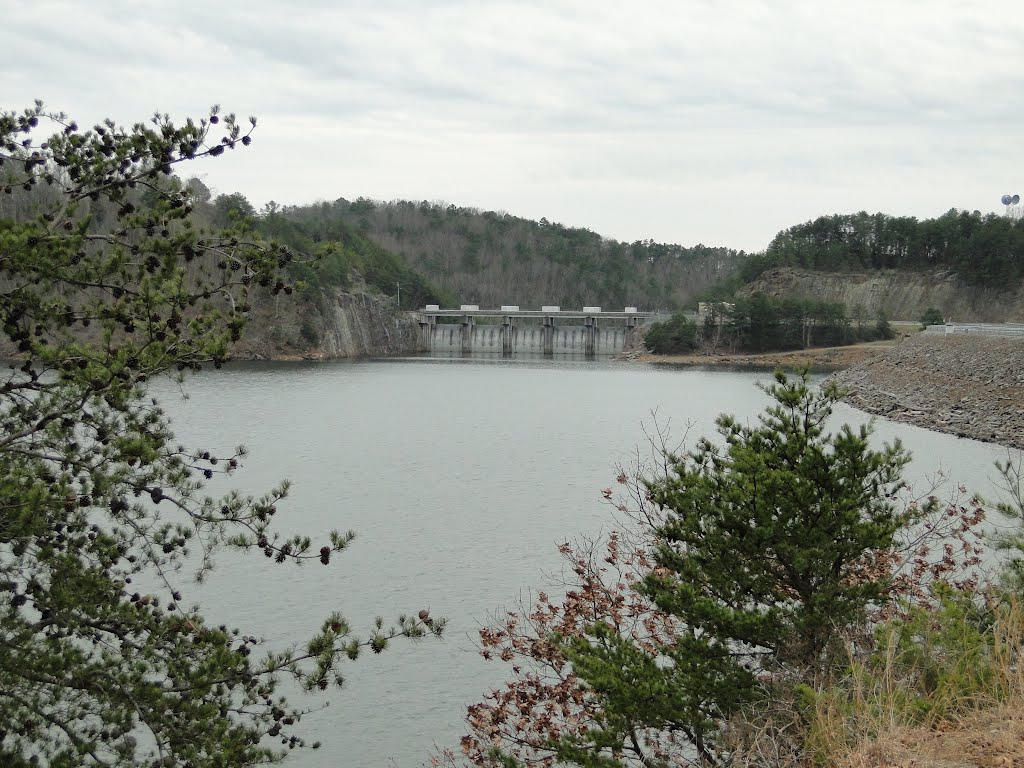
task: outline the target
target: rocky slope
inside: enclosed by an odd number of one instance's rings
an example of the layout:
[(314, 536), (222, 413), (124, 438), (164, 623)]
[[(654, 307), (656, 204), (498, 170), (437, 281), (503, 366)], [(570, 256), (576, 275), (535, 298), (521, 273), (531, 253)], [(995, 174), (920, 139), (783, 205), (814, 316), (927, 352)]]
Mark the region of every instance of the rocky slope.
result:
[[(414, 316), (396, 311), (394, 299), (364, 290), (346, 291), (325, 288), (324, 293), (254, 298), (252, 311), (241, 339), (232, 348), (232, 356), (238, 359), (320, 359), (393, 356), (419, 352), (419, 326)], [(0, 333), (0, 361), (23, 357), (6, 335)], [(83, 341), (98, 343), (98, 333), (94, 327), (79, 335)]]
[(409, 354), (418, 351), (418, 324), (412, 317), (396, 311), (393, 299), (365, 291), (344, 292), (338, 289), (328, 289), (319, 295), (304, 295), (268, 300), (255, 306), (242, 338), (233, 351), (234, 357), (254, 359), (285, 359), (302, 358), (313, 359), (375, 357)]
[(847, 399), (862, 410), (943, 432), (1024, 449), (1024, 339), (936, 334), (917, 334), (888, 350), (836, 375), (836, 380), (851, 391)]
[(958, 321), (999, 322), (1024, 322), (1024, 286), (1015, 286), (1010, 290), (999, 292), (969, 286), (954, 274), (947, 272), (918, 273), (902, 271), (852, 272), (837, 273), (782, 267), (768, 270), (742, 290), (746, 293), (761, 292), (777, 297), (809, 298), (844, 303), (848, 316), (855, 317), (856, 308), (860, 307), (865, 317), (872, 320), (881, 312), (891, 319), (919, 319), (930, 306), (939, 309), (943, 316)]

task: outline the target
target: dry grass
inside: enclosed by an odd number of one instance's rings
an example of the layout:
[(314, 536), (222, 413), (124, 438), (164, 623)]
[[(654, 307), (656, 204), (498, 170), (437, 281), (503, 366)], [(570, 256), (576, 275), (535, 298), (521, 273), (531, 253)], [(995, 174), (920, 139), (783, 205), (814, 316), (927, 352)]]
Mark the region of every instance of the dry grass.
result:
[(907, 621), (891, 623), (877, 636), (874, 649), (851, 652), (849, 675), (822, 691), (781, 686), (778, 692), (793, 691), (782, 699), (765, 702), (759, 712), (732, 720), (727, 729), (734, 766), (757, 768), (1024, 768), (1024, 601), (1016, 599), (986, 609), (965, 597), (952, 595), (935, 608), (914, 612)]
[[(922, 671), (901, 669), (893, 642), (885, 651), (885, 662), (873, 667), (855, 666), (854, 673), (842, 687), (841, 696), (820, 696), (812, 718), (811, 732), (817, 764), (846, 768), (959, 768), (974, 766), (987, 768), (1024, 767), (1024, 669), (1022, 647), (1024, 640), (1024, 607), (1016, 601), (995, 608), (995, 622), (981, 637), (985, 647), (960, 649), (970, 657), (938, 659), (955, 671), (944, 684), (929, 692), (927, 701), (921, 701), (922, 680), (914, 678)], [(977, 673), (969, 680), (959, 679), (960, 671)], [(978, 680), (986, 681), (983, 690), (973, 684)]]
[(897, 729), (881, 734), (872, 741), (841, 755), (836, 755), (830, 764), (840, 768), (1024, 768), (1024, 712), (1019, 705), (1004, 704), (974, 711), (950, 721), (943, 721), (931, 728), (921, 726)]

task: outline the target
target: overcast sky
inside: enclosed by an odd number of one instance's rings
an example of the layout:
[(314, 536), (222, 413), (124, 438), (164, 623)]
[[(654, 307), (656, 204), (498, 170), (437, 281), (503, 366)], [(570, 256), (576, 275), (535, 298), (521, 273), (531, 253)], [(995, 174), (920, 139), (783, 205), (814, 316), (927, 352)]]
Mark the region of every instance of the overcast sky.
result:
[(931, 217), (953, 208), (995, 211), (1002, 193), (1024, 192), (1024, 16), (1017, 5), (943, 0), (720, 2), (716, 0), (490, 2), (414, 0), (251, 0), (247, 2), (119, 0), (6, 2), (0, 34), (5, 54), (0, 70), (2, 107), (22, 109), (37, 98), (87, 124), (106, 116), (131, 124), (159, 109), (176, 117), (201, 116), (211, 104), (260, 120), (251, 148), (184, 168), (219, 192), (242, 191), (258, 208), (271, 199), (288, 204), (347, 198), (439, 200), (588, 228), (610, 237), (762, 249), (778, 230), (825, 213), (863, 210)]

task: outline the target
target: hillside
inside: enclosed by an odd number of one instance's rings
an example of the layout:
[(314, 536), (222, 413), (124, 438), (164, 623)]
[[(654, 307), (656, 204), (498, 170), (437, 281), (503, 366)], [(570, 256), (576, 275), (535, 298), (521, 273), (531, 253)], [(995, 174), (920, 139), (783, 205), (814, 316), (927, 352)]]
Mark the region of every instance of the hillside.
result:
[(439, 289), (416, 270), (410, 267), (402, 256), (380, 246), (361, 234), (356, 228), (336, 218), (326, 219), (294, 215), (293, 209), (281, 209), (272, 203), (258, 213), (244, 196), (238, 193), (219, 196), (211, 200), (209, 190), (196, 178), (187, 182), (195, 197), (193, 217), (197, 224), (214, 230), (231, 228), (254, 233), (265, 239), (279, 243), (298, 255), (300, 264), (293, 267), (293, 276), (311, 289), (332, 288), (348, 289), (354, 286), (397, 299), (400, 285), (403, 308), (420, 307), (425, 303), (453, 303), (455, 298)]
[(647, 240), (628, 243), (607, 239), (587, 229), (568, 227), (542, 219), (537, 222), (502, 213), (435, 203), (402, 201), (381, 203), (360, 198), (353, 202), (341, 199), (334, 202), (283, 208), (279, 214), (314, 237), (331, 237), (336, 227), (349, 227), (384, 250), (401, 255), (407, 264), (440, 289), (464, 302), (496, 307), (502, 304), (623, 307), (632, 304), (646, 308), (682, 308), (695, 294), (732, 275), (745, 254), (728, 248), (663, 244)]
[[(242, 194), (212, 196), (198, 179), (183, 181), (173, 177), (161, 182), (169, 187), (185, 189), (190, 214), (186, 224), (167, 224), (168, 230), (190, 228), (215, 241), (262, 241), (289, 250), (296, 259), (285, 268), (292, 283), (284, 296), (269, 286), (253, 285), (249, 298), (250, 311), (246, 330), (232, 352), (238, 358), (344, 357), (380, 356), (416, 352), (418, 343), (418, 324), (398, 311), (397, 286), (402, 285), (403, 305), (453, 301), (394, 254), (381, 248), (345, 224), (336, 222), (327, 238), (321, 231), (311, 233), (272, 210), (258, 215)], [(0, 223), (31, 221), (45, 205), (52, 205), (58, 196), (52, 187), (40, 185), (27, 190), (17, 187), (0, 196)], [(97, 236), (119, 236), (119, 248), (132, 248), (131, 236), (114, 232), (115, 211), (107, 202), (86, 199), (80, 203), (76, 215), (91, 222)], [(182, 267), (186, 284), (194, 284), (204, 276), (236, 267), (210, 253), (186, 260)], [(129, 194), (128, 203), (143, 217), (154, 200), (153, 190), (139, 190)], [(19, 351), (7, 336), (0, 338), (0, 358), (16, 357)], [(99, 325), (76, 329), (79, 338), (100, 341)]]
[(842, 303), (846, 308), (848, 317), (862, 316), (874, 319), (880, 312), (889, 318), (915, 320), (921, 317), (927, 309), (933, 307), (939, 310), (944, 318), (960, 321), (999, 322), (1024, 322), (1024, 291), (1019, 283), (1007, 290), (969, 284), (953, 272), (931, 270), (925, 271), (889, 270), (837, 272), (818, 271), (794, 267), (775, 267), (764, 272), (740, 289), (741, 294), (763, 293), (774, 297), (800, 298)]
[(966, 285), (998, 288), (1017, 282), (1024, 276), (1024, 219), (952, 209), (938, 218), (919, 220), (913, 217), (896, 217), (881, 213), (869, 214), (865, 212), (826, 216), (788, 228), (776, 235), (762, 256), (752, 259), (745, 272), (752, 278), (751, 267), (766, 269), (775, 266), (795, 266), (819, 271), (852, 272), (861, 270), (948, 271), (956, 273)]
[(881, 314), (893, 319), (919, 319), (929, 307), (938, 310), (943, 317), (963, 321), (1011, 322), (1024, 320), (1024, 220), (1010, 216), (953, 210), (931, 220), (861, 212), (826, 216), (781, 230), (762, 253), (751, 254), (739, 263), (734, 276), (702, 293), (699, 300), (728, 301), (731, 296), (763, 293), (775, 298), (800, 299), (842, 303), (849, 318), (874, 318)]
[(328, 228), (310, 221), (293, 219), (272, 206), (258, 214), (243, 195), (236, 193), (212, 198), (200, 181), (193, 179), (187, 183), (194, 196), (193, 219), (197, 226), (214, 231), (228, 229), (280, 244), (295, 253), (298, 259), (288, 269), (297, 289), (290, 298), (260, 293), (254, 296), (248, 328), (233, 353), (241, 358), (339, 358), (406, 354), (418, 351), (418, 325), (399, 310), (399, 284), (403, 308), (421, 306), (427, 303), (453, 303), (455, 299), (438, 288), (410, 266), (398, 255), (378, 246), (346, 223), (334, 220)]

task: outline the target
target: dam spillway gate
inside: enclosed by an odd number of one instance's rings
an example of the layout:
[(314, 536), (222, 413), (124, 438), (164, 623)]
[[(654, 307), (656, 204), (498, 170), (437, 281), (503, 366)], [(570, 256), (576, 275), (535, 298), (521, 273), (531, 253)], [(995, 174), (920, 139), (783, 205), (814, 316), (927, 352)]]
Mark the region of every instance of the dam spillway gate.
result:
[(586, 307), (578, 312), (549, 306), (539, 310), (523, 310), (507, 306), (492, 311), (466, 306), (458, 310), (429, 306), (419, 312), (421, 347), (433, 353), (446, 352), (497, 354), (508, 357), (518, 353), (561, 355), (603, 356), (622, 352), (636, 329), (655, 314), (650, 312), (641, 312), (631, 307), (622, 312), (606, 312), (596, 307)]

